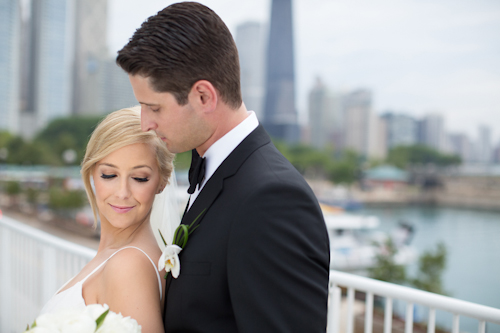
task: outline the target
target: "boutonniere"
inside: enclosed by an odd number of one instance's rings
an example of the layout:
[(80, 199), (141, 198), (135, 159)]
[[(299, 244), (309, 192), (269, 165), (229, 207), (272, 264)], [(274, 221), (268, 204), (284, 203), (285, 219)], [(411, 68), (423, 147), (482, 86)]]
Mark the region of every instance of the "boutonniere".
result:
[(166, 279), (169, 272), (171, 273), (173, 278), (177, 278), (180, 273), (180, 260), (178, 255), (187, 244), (188, 238), (194, 231), (198, 226), (193, 226), (194, 224), (203, 213), (206, 210), (203, 210), (193, 221), (190, 225), (180, 224), (176, 229), (173, 237), (172, 244), (168, 245), (163, 236), (159, 230), (160, 235), (165, 246), (166, 246), (160, 258), (158, 263), (158, 267), (159, 271), (165, 269), (166, 273), (164, 277)]

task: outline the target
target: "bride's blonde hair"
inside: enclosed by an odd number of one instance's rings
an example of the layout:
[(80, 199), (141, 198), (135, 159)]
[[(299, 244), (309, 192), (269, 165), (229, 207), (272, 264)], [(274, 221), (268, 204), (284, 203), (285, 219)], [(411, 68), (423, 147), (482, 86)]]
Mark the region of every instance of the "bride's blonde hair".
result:
[(173, 169), (174, 154), (168, 151), (164, 142), (152, 131), (144, 132), (141, 129), (140, 112), (140, 106), (122, 109), (111, 113), (100, 122), (93, 132), (87, 145), (85, 156), (81, 164), (81, 173), (85, 188), (94, 216), (94, 227), (96, 227), (98, 212), (95, 194), (92, 188), (91, 181), (92, 174), (97, 163), (111, 153), (123, 147), (134, 144), (141, 143), (150, 145), (156, 153), (156, 158), (161, 178), (161, 187), (166, 186)]

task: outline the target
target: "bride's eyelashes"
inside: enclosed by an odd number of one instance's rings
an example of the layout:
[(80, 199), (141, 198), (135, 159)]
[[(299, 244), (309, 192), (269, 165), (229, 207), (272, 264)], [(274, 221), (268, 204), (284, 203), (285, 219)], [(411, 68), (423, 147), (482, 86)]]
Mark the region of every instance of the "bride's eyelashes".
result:
[(146, 182), (150, 180), (146, 177), (144, 178), (143, 178), (136, 177), (132, 178), (139, 182)]
[[(118, 175), (112, 174), (106, 174), (102, 173), (101, 176), (101, 178), (106, 179), (111, 179), (116, 177)], [(145, 182), (149, 181), (149, 178), (147, 177), (131, 177), (135, 180), (139, 182)]]

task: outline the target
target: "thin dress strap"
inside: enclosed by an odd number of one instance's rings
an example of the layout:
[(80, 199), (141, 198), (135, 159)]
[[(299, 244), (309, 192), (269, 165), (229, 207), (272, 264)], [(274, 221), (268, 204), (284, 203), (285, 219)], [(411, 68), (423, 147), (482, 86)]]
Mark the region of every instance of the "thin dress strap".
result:
[(98, 266), (88, 275), (82, 280), (81, 281), (82, 286), (83, 284), (87, 279), (104, 265), (107, 261), (111, 259), (114, 255), (122, 250), (129, 248), (133, 248), (138, 250), (145, 254), (153, 266), (156, 273), (159, 285), (160, 300), (162, 300), (163, 293), (162, 292), (162, 288), (160, 276), (155, 264), (153, 261), (146, 252), (139, 248), (134, 246), (128, 246), (121, 248), (115, 252), (107, 259)]

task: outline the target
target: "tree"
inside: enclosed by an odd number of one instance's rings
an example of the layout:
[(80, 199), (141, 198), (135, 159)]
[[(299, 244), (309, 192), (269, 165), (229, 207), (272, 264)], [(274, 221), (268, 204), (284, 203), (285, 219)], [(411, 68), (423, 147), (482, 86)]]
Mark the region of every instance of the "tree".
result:
[(189, 169), (191, 161), (192, 152), (190, 151), (189, 151), (181, 153), (177, 153), (174, 161), (175, 169), (178, 170), (184, 170)]
[(410, 146), (399, 146), (391, 149), (388, 154), (387, 161), (388, 163), (403, 169), (413, 165), (419, 165), (432, 164), (443, 167), (457, 165), (461, 164), (460, 156), (444, 154), (432, 148), (422, 145), (412, 145)]
[(19, 182), (15, 181), (8, 181), (6, 185), (6, 193), (10, 196), (15, 196), (21, 193), (21, 187)]
[(440, 242), (434, 251), (430, 250), (423, 252), (419, 259), (419, 270), (416, 278), (410, 280), (410, 283), (417, 288), (427, 291), (440, 294), (447, 294), (443, 287), (442, 278), (446, 265), (447, 251), (444, 243)]
[(400, 265), (395, 262), (395, 257), (397, 253), (397, 248), (392, 238), (388, 238), (383, 245), (380, 252), (376, 255), (375, 260), (375, 265), (369, 268), (368, 271), (371, 278), (392, 283), (401, 284), (405, 283), (407, 281), (406, 272), (406, 268), (404, 265)]
[(51, 187), (49, 190), (49, 207), (56, 210), (59, 209), (71, 209), (80, 208), (84, 206), (86, 202), (86, 198), (85, 193), (79, 190), (68, 191), (57, 187)]
[(397, 254), (397, 248), (390, 237), (384, 244), (381, 252), (376, 255), (375, 265), (368, 269), (370, 277), (375, 279), (398, 284), (409, 284), (419, 289), (434, 293), (443, 294), (447, 294), (444, 289), (442, 281), (442, 276), (446, 267), (447, 253), (446, 247), (442, 242), (437, 245), (436, 250), (429, 250), (425, 251), (419, 256), (418, 263), (418, 271), (415, 278), (407, 277), (405, 266), (396, 264), (395, 257)]
[(7, 146), (9, 142), (14, 136), (10, 133), (6, 131), (0, 131), (0, 148), (2, 148), (7, 147)]
[(53, 152), (53, 162), (49, 164), (63, 165), (62, 155), (65, 150), (71, 149), (76, 151), (77, 157), (73, 164), (79, 164), (83, 158), (88, 141), (94, 129), (102, 118), (103, 116), (79, 117), (61, 118), (53, 120), (47, 127), (38, 134), (35, 140), (46, 143), (50, 147)]
[(49, 164), (57, 164), (57, 159), (54, 154), (53, 150), (51, 150), (47, 144), (39, 141), (29, 142), (24, 141), (21, 137), (14, 137), (7, 145), (8, 152), (7, 163), (13, 164), (26, 165)]

